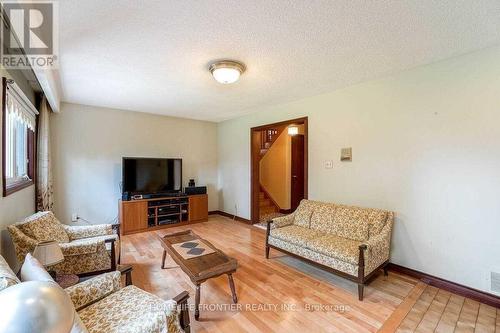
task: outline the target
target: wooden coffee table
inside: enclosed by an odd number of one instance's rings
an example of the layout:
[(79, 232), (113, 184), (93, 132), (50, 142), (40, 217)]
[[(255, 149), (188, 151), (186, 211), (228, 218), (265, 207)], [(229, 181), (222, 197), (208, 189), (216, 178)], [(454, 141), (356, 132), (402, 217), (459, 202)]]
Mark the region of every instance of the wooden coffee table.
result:
[[(195, 319), (199, 320), (200, 287), (202, 283), (211, 278), (214, 278), (222, 275), (227, 274), (233, 302), (237, 304), (237, 297), (232, 276), (236, 271), (238, 265), (237, 260), (228, 256), (205, 239), (203, 239), (190, 230), (169, 234), (159, 238), (163, 247), (162, 270), (164, 267), (167, 252), (196, 286), (195, 305)], [(183, 258), (171, 245), (195, 240), (201, 240), (215, 252), (188, 259)]]

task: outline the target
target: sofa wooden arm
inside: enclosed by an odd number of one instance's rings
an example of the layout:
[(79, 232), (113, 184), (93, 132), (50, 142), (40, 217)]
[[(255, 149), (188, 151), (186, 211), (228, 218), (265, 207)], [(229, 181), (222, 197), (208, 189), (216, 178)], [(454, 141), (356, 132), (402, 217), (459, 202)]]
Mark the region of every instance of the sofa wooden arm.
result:
[(109, 239), (105, 240), (105, 243), (110, 243), (111, 245), (111, 266), (110, 271), (115, 271), (116, 269), (116, 256), (115, 243), (115, 239)]
[(189, 293), (186, 291), (184, 291), (179, 294), (172, 299), (176, 302), (179, 309), (179, 322), (181, 327), (186, 333), (190, 333), (190, 327), (189, 308), (188, 303)]

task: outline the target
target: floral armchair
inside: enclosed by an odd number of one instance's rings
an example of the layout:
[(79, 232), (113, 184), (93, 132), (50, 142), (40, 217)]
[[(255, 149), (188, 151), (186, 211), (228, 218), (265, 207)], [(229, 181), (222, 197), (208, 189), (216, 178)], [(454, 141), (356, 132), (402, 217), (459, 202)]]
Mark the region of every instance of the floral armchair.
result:
[(62, 224), (50, 211), (36, 213), (30, 216), (23, 221), (7, 227), (13, 241), (18, 261), (22, 264), (27, 253), (32, 252), (37, 244), (42, 241), (53, 240), (58, 242), (64, 256), (64, 261), (50, 268), (60, 274), (76, 274), (81, 276), (116, 270), (116, 265), (119, 260), (120, 247), (118, 234), (114, 233), (113, 226), (109, 224), (82, 226), (70, 226)]
[(91, 333), (105, 332), (136, 333), (147, 333), (166, 332), (171, 333), (190, 332), (189, 317), (187, 302), (189, 296), (186, 290), (172, 299), (165, 301), (156, 296), (134, 286), (121, 287), (120, 272), (112, 272), (100, 275), (65, 289), (68, 293), (85, 328)]

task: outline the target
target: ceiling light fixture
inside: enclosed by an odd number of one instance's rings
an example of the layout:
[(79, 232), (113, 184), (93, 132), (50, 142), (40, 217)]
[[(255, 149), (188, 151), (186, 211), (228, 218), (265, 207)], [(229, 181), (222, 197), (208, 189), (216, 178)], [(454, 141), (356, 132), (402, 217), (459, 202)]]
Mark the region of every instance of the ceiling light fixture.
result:
[(297, 135), (299, 131), (298, 132), (298, 127), (296, 126), (291, 126), (289, 127), (288, 128), (288, 134), (292, 136)]
[(242, 73), (247, 69), (244, 64), (236, 61), (228, 60), (219, 61), (214, 63), (210, 65), (209, 69), (215, 80), (223, 84), (228, 84), (236, 82), (239, 78)]

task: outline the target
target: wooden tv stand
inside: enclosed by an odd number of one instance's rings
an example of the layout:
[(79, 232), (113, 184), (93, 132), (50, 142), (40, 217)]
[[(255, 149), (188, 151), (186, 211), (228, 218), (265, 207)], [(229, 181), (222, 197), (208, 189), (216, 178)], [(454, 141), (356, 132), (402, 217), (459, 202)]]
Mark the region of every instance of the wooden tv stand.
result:
[(119, 218), (121, 226), (120, 229), (122, 235), (184, 225), (200, 222), (208, 221), (208, 198), (207, 194), (201, 194), (199, 195), (194, 195), (176, 196), (126, 201), (119, 200)]

